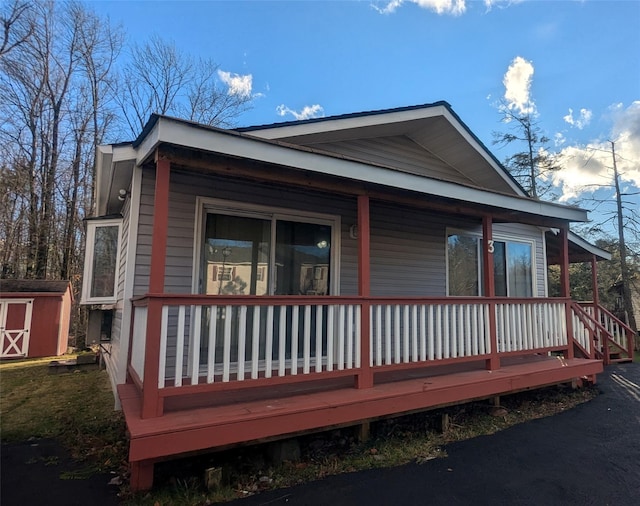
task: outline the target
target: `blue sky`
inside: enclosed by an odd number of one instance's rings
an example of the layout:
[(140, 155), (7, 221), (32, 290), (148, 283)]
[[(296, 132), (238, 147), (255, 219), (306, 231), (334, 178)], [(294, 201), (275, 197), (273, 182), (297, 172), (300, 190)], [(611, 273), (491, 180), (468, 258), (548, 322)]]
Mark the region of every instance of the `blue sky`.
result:
[(203, 1), (89, 2), (96, 11), (122, 24), (131, 41), (142, 42), (153, 34), (170, 39), (181, 49), (196, 56), (212, 57), (220, 66), (219, 78), (232, 92), (252, 94), (254, 107), (237, 119), (240, 127), (295, 119), (397, 107), (446, 100), (470, 128), (501, 160), (508, 152), (492, 145), (492, 131), (505, 131), (497, 106), (501, 100), (516, 110), (533, 109), (542, 128), (552, 140), (550, 147), (565, 154), (565, 171), (556, 180), (565, 198), (582, 199), (590, 194), (581, 185), (605, 181), (612, 162), (607, 140), (615, 140), (626, 189), (640, 186), (640, 1), (541, 1), (387, 0), (383, 1)]

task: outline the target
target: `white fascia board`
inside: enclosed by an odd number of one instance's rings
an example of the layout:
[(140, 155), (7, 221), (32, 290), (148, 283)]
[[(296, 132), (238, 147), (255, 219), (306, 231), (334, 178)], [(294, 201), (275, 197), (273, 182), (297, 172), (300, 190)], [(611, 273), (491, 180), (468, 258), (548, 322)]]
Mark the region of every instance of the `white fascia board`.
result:
[(130, 145), (112, 146), (113, 158), (113, 163), (131, 160), (135, 160), (137, 155), (137, 151), (133, 146), (129, 144)]
[(274, 140), (296, 136), (301, 136), (325, 132), (346, 130), (388, 124), (400, 123), (414, 120), (425, 119), (444, 115), (446, 107), (441, 104), (427, 107), (410, 110), (367, 114), (351, 117), (297, 124), (287, 126), (269, 127), (248, 131), (247, 134), (262, 138)]
[(95, 192), (94, 196), (96, 204), (95, 212), (97, 216), (104, 214), (106, 208), (110, 187), (110, 183), (113, 171), (112, 168), (112, 145), (102, 145), (97, 147), (96, 162), (96, 174), (95, 178), (96, 182)]
[(596, 246), (588, 242), (578, 235), (573, 232), (569, 231), (568, 236), (568, 240), (573, 243), (592, 254), (600, 257), (605, 260), (611, 260), (612, 256), (611, 253)]
[(350, 179), (462, 201), (569, 221), (587, 221), (587, 214), (585, 210), (520, 197), (494, 193), (454, 183), (397, 171), (360, 162), (317, 153), (312, 150), (285, 146), (272, 142), (267, 142), (244, 135), (200, 128), (161, 117), (138, 149), (138, 160), (139, 164), (151, 155), (156, 146), (163, 142), (209, 152), (305, 170), (311, 172)]
[[(136, 165), (142, 165), (147, 158), (152, 155), (159, 143), (161, 124), (168, 120), (159, 117), (150, 132), (146, 135), (141, 143), (137, 146), (136, 151), (137, 154), (136, 159)], [(189, 127), (186, 125), (181, 125), (185, 128)]]

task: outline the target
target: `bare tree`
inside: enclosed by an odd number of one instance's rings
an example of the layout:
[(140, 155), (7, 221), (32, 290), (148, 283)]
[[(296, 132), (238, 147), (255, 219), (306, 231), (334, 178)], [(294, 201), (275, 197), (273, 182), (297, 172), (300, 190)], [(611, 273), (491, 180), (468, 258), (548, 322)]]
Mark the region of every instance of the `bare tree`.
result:
[[(608, 238), (611, 230), (615, 230), (616, 238), (608, 241), (610, 248), (614, 248), (617, 259), (617, 275), (616, 284), (621, 288), (623, 309), (629, 326), (637, 331), (637, 323), (635, 319), (631, 287), (635, 284), (638, 273), (637, 269), (640, 257), (640, 210), (632, 197), (640, 194), (639, 190), (632, 186), (631, 191), (623, 191), (621, 183), (621, 176), (625, 174), (619, 170), (615, 142), (610, 141), (611, 149), (591, 147), (588, 151), (592, 152), (591, 156), (586, 162), (587, 164), (593, 160), (593, 155), (600, 151), (603, 157), (599, 162), (604, 168), (608, 169), (602, 184), (581, 186), (582, 190), (605, 190), (605, 197), (593, 192), (592, 197), (582, 197), (581, 205), (599, 213), (603, 218), (581, 228), (583, 234)], [(607, 160), (611, 160), (611, 165), (607, 164)]]
[(551, 173), (561, 168), (554, 154), (547, 149), (550, 140), (543, 132), (532, 112), (517, 114), (511, 109), (503, 105), (500, 109), (503, 115), (502, 121), (510, 126), (511, 132), (493, 132), (494, 139), (493, 143), (502, 146), (517, 144), (523, 145), (524, 149), (507, 157), (504, 163), (507, 169), (523, 188), (534, 198), (540, 198), (548, 194), (552, 188)]
[(206, 59), (195, 59), (191, 56), (178, 50), (174, 44), (154, 35), (146, 44), (133, 46), (129, 63), (122, 68), (119, 89), (115, 95), (131, 135), (137, 135), (144, 126), (152, 113), (171, 115), (211, 125), (226, 125), (241, 112), (247, 109), (252, 99), (250, 94), (234, 92), (223, 88), (218, 79), (218, 67), (213, 61)]
[(0, 23), (2, 26), (2, 31), (0, 43), (0, 58), (5, 54), (24, 43), (30, 38), (34, 31), (35, 27), (35, 23), (32, 14), (32, 8), (29, 2), (23, 2), (19, 0), (14, 0), (3, 5), (0, 17)]
[[(80, 3), (42, 1), (29, 4), (34, 26), (28, 38), (5, 53), (0, 62), (0, 141), (4, 149), (0, 151), (3, 186), (16, 203), (2, 216), (7, 236), (0, 235), (0, 254), (6, 275), (44, 278), (54, 275), (70, 279), (81, 262), (79, 258), (82, 230), (80, 219), (91, 211), (85, 204), (92, 191), (94, 163), (94, 145), (101, 140), (108, 123), (105, 118), (113, 116), (105, 106), (107, 88), (105, 84), (118, 51), (121, 39), (100, 19)], [(25, 249), (20, 262), (12, 251), (18, 234)]]

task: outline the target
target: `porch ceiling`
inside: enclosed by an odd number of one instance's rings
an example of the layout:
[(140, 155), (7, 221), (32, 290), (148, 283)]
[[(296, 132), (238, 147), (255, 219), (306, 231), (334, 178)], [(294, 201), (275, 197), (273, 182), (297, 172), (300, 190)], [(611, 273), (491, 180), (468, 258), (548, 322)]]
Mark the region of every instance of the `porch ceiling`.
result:
[[(570, 232), (568, 237), (569, 241), (569, 263), (577, 263), (590, 262), (594, 255), (598, 261), (611, 259), (610, 253), (589, 243), (574, 233)], [(561, 237), (553, 231), (546, 232), (547, 255), (548, 265), (561, 265)]]

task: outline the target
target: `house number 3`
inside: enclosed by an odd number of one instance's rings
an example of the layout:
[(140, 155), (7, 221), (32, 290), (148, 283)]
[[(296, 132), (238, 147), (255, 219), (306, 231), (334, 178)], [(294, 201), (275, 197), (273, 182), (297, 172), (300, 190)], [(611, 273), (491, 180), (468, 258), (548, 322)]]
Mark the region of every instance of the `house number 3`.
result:
[(488, 253), (494, 253), (494, 242), (493, 240), (489, 240), (487, 245)]

